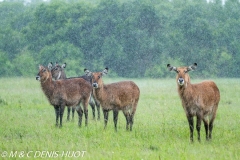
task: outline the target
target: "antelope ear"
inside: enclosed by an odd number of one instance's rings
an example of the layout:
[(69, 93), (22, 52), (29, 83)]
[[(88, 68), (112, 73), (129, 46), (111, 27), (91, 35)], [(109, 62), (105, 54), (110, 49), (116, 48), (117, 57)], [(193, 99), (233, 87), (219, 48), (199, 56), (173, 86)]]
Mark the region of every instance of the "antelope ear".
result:
[(51, 70), (53, 65), (51, 61), (48, 65), (48, 69)]
[(60, 67), (65, 68), (66, 68), (66, 63), (63, 63), (65, 64), (61, 64), (63, 65)]
[(44, 71), (47, 70), (44, 66), (40, 65), (39, 66), (39, 71), (44, 70)]
[(168, 67), (169, 71), (173, 71), (172, 70), (176, 72), (177, 72), (177, 68), (173, 66), (172, 66), (169, 64), (167, 64), (167, 69)]
[(108, 67), (107, 67), (102, 71), (102, 75), (106, 75), (108, 72)]
[(188, 67), (187, 70), (188, 71), (192, 71), (196, 69), (197, 67), (197, 63), (194, 63), (194, 64)]
[(91, 73), (88, 69), (84, 69), (85, 74), (88, 76), (92, 76), (92, 71)]

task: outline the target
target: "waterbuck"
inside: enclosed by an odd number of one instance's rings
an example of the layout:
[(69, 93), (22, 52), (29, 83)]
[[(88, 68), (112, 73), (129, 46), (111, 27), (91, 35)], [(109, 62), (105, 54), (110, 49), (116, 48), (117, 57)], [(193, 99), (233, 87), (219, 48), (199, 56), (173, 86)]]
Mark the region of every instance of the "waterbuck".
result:
[(66, 63), (65, 63), (61, 65), (60, 65), (56, 62), (54, 67), (51, 61), (48, 65), (49, 70), (51, 70), (52, 76), (52, 78), (56, 80), (61, 79), (65, 79), (67, 78), (65, 73), (64, 68), (66, 68)]
[(220, 93), (218, 88), (216, 84), (212, 81), (204, 81), (200, 83), (196, 84), (191, 84), (190, 81), (190, 77), (188, 73), (188, 72), (196, 69), (198, 63), (194, 63), (193, 65), (186, 67), (174, 67), (169, 64), (168, 63), (167, 68), (171, 71), (175, 71), (177, 74), (176, 78), (178, 89), (178, 93), (182, 102), (182, 105), (185, 111), (188, 120), (190, 131), (190, 141), (194, 142), (193, 141), (193, 137), (194, 123), (193, 117), (196, 116), (197, 118), (196, 128), (198, 133), (198, 141), (200, 141), (200, 133), (201, 121), (203, 120), (206, 133), (206, 139), (208, 140), (212, 138), (212, 132), (214, 119), (215, 119), (218, 106), (220, 99)]
[(95, 72), (93, 73), (86, 69), (84, 69), (84, 71), (88, 76), (92, 77), (92, 79), (93, 93), (95, 97), (100, 103), (101, 104), (104, 115), (104, 120), (105, 124), (104, 128), (106, 128), (108, 120), (108, 114), (110, 110), (113, 110), (113, 114), (115, 130), (117, 131), (117, 123), (119, 110), (122, 110), (124, 115), (126, 119), (126, 129), (129, 130), (129, 123), (130, 125), (130, 131), (132, 131), (132, 127), (134, 120), (134, 115), (136, 111), (139, 98), (140, 94), (140, 91), (138, 87), (134, 82), (130, 81), (124, 81), (108, 84), (104, 84), (102, 79), (103, 75), (107, 74), (108, 72), (108, 68), (106, 68), (101, 72)]
[(56, 116), (56, 126), (58, 126), (58, 122), (60, 117), (60, 127), (62, 127), (62, 119), (64, 111), (65, 106), (76, 106), (82, 103), (83, 109), (80, 107), (76, 108), (79, 116), (79, 121), (78, 123), (81, 127), (83, 111), (85, 115), (85, 125), (89, 124), (88, 123), (88, 104), (91, 92), (92, 92), (92, 87), (90, 83), (85, 80), (81, 78), (64, 79), (60, 80), (53, 81), (51, 71), (47, 68), (41, 65), (39, 67), (39, 72), (36, 77), (36, 80), (39, 80), (41, 84), (41, 87), (43, 91), (51, 105), (53, 105), (55, 110)]
[[(60, 79), (65, 79), (67, 78), (65, 73), (64, 68), (66, 68), (66, 63), (65, 63), (61, 65), (60, 65), (56, 62), (54, 67), (51, 61), (48, 65), (49, 70), (51, 70), (52, 75), (53, 79), (57, 80)], [(92, 109), (93, 119), (95, 119), (95, 106), (96, 106), (98, 114), (98, 118), (96, 119), (100, 120), (100, 103), (96, 101), (94, 97), (91, 95), (89, 102), (89, 106), (90, 105)], [(68, 108), (67, 120), (69, 120), (71, 109), (72, 108), (72, 120), (74, 119), (74, 115), (75, 107), (69, 107)], [(83, 75), (84, 76), (80, 76), (77, 78), (82, 78), (91, 83), (91, 78), (89, 76)]]

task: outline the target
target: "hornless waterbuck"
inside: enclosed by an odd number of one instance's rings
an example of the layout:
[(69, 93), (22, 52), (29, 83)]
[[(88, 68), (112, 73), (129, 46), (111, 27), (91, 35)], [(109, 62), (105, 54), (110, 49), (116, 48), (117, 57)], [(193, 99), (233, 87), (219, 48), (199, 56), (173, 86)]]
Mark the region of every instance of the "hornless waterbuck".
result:
[(200, 142), (200, 133), (201, 121), (203, 120), (206, 133), (206, 139), (208, 140), (212, 138), (212, 132), (214, 119), (215, 119), (218, 106), (220, 99), (220, 93), (218, 88), (214, 82), (212, 81), (204, 81), (200, 83), (196, 84), (191, 84), (190, 81), (190, 77), (188, 73), (188, 72), (196, 69), (198, 63), (194, 63), (194, 64), (188, 67), (174, 67), (169, 64), (168, 63), (167, 68), (171, 71), (175, 71), (177, 74), (176, 78), (178, 89), (178, 93), (182, 102), (182, 105), (185, 111), (188, 120), (190, 131), (190, 141), (193, 141), (193, 137), (194, 123), (193, 117), (196, 116), (197, 118), (196, 128), (198, 133), (198, 139)]
[(64, 70), (66, 67), (66, 63), (65, 63), (61, 65), (60, 65), (56, 62), (54, 67), (52, 62), (51, 61), (48, 65), (49, 70), (51, 71), (52, 77), (52, 78), (56, 80), (61, 79), (65, 79), (67, 78)]
[(85, 125), (89, 124), (88, 123), (88, 104), (91, 92), (92, 92), (92, 87), (90, 83), (85, 80), (81, 78), (76, 78), (59, 80), (53, 81), (51, 71), (50, 71), (46, 68), (40, 65), (39, 68), (39, 72), (37, 76), (36, 75), (36, 80), (40, 80), (42, 90), (48, 99), (51, 105), (53, 105), (55, 109), (56, 117), (56, 126), (58, 126), (58, 122), (60, 117), (60, 128), (62, 125), (62, 119), (64, 111), (65, 106), (78, 106), (81, 102), (83, 106), (83, 110), (81, 107), (76, 108), (79, 116), (79, 121), (78, 123), (81, 127), (83, 111), (85, 115)]
[(129, 127), (129, 123), (130, 125), (130, 131), (132, 130), (132, 126), (134, 121), (134, 115), (136, 111), (139, 98), (140, 94), (140, 91), (138, 87), (134, 82), (130, 81), (124, 81), (108, 84), (104, 84), (102, 78), (102, 76), (108, 73), (108, 68), (106, 68), (101, 72), (95, 72), (93, 73), (86, 69), (84, 69), (86, 75), (91, 76), (92, 78), (93, 93), (95, 97), (100, 103), (102, 107), (104, 115), (104, 120), (105, 124), (104, 128), (106, 128), (108, 120), (108, 114), (110, 110), (113, 110), (113, 115), (115, 130), (117, 130), (117, 123), (119, 110), (122, 110), (124, 115), (125, 115), (126, 121), (126, 128), (128, 131)]
[[(52, 75), (53, 79), (57, 80), (60, 79), (67, 79), (64, 69), (65, 67), (66, 69), (66, 63), (65, 63), (61, 65), (60, 65), (56, 62), (54, 67), (51, 61), (48, 65), (49, 70), (51, 70)], [(98, 114), (98, 120), (100, 120), (100, 103), (96, 101), (94, 97), (93, 98), (92, 93), (89, 101), (89, 105), (90, 105), (92, 109), (93, 119), (95, 119), (95, 106), (96, 106)], [(67, 120), (69, 120), (71, 109), (72, 108), (72, 120), (74, 119), (74, 115), (75, 107), (69, 107), (68, 108)], [(91, 81), (91, 77), (84, 75), (83, 76), (79, 76), (78, 78), (82, 78), (89, 82), (89, 83), (93, 83)], [(70, 78), (72, 77), (68, 78), (68, 79), (72, 79)], [(71, 78), (75, 78), (77, 77), (73, 77)]]

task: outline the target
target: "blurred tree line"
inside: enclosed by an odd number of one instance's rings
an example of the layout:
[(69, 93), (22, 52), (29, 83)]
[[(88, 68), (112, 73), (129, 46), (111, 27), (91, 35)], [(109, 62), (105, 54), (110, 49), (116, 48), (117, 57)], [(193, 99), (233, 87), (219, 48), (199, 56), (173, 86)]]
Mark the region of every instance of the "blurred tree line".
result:
[(203, 77), (240, 77), (240, 4), (238, 0), (229, 0), (223, 5), (221, 0), (214, 0), (208, 4), (205, 0), (170, 0), (132, 0), (128, 1), (120, 0), (77, 1), (72, 0), (64, 1), (53, 1), (44, 2), (37, 0), (27, 3), (12, 0), (0, 2), (0, 61), (1, 67), (0, 72), (0, 76), (34, 76), (38, 71), (38, 64), (46, 65), (51, 62), (67, 63), (66, 72), (68, 76), (82, 75), (84, 67), (94, 71), (101, 71), (107, 66), (110, 70), (111, 76), (132, 77), (148, 77), (153, 78), (166, 77), (170, 76), (166, 67), (168, 63), (177, 66), (181, 66), (190, 65), (195, 62), (198, 63), (198, 71), (194, 73), (194, 76)]

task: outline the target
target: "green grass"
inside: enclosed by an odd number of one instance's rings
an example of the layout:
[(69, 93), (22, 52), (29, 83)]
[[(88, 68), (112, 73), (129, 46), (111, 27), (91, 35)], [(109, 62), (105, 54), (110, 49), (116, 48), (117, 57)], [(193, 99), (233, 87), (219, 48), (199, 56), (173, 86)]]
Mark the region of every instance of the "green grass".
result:
[[(213, 134), (213, 139), (209, 142), (205, 141), (205, 131), (202, 123), (201, 132), (202, 143), (197, 142), (197, 134), (194, 130), (194, 143), (189, 143), (189, 128), (177, 91), (175, 79), (135, 79), (133, 80), (139, 87), (141, 91), (140, 99), (136, 114), (132, 132), (125, 131), (125, 119), (122, 113), (119, 114), (118, 127), (118, 132), (114, 131), (112, 112), (110, 114), (108, 125), (106, 130), (103, 129), (103, 117), (101, 111), (101, 121), (96, 121), (92, 120), (92, 112), (89, 106), (89, 126), (79, 128), (77, 124), (77, 112), (73, 122), (66, 122), (66, 108), (65, 111), (63, 125), (61, 129), (55, 127), (55, 113), (53, 108), (48, 102), (41, 90), (39, 82), (32, 78), (1, 78), (0, 83), (0, 159), (3, 158), (2, 154), (7, 152), (7, 160), (10, 154), (17, 153), (13, 159), (49, 159), (46, 154), (41, 158), (39, 152), (44, 153), (44, 151), (55, 152), (58, 154), (57, 158), (51, 157), (53, 159), (70, 159), (72, 152), (80, 159), (150, 159), (228, 159), (240, 159), (240, 126), (240, 79), (215, 79), (221, 93), (221, 99), (214, 125)], [(106, 84), (124, 79), (116, 79), (104, 78)], [(79, 156), (81, 151), (86, 151), (83, 157)], [(200, 80), (192, 80), (192, 83), (202, 81)], [(27, 152), (31, 158), (27, 158)], [(21, 152), (25, 154), (22, 157)]]

